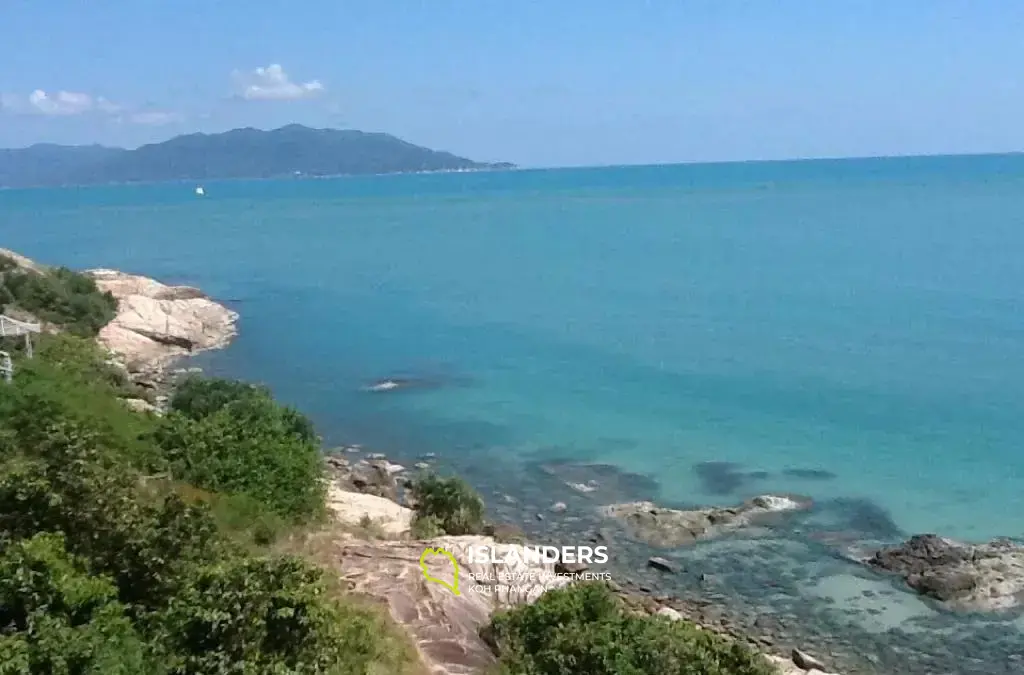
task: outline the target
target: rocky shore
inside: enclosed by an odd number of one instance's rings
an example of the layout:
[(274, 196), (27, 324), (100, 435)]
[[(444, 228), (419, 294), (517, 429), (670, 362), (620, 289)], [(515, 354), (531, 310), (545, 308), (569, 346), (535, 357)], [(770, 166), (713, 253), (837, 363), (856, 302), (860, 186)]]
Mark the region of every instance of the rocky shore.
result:
[[(337, 525), (315, 536), (321, 562), (336, 568), (349, 587), (385, 604), (393, 618), (413, 635), (425, 663), (435, 673), (478, 673), (493, 665), (494, 657), (478, 633), (494, 610), (532, 601), (542, 591), (567, 582), (553, 568), (477, 569), (464, 556), (471, 545), (511, 546), (508, 536), (448, 537), (422, 541), (410, 539), (413, 513), (403, 495), (411, 470), (429, 468), (434, 458), (426, 457), (410, 469), (356, 447), (326, 457), (331, 479), (327, 502)], [(925, 673), (1009, 673), (1024, 665), (1024, 652), (983, 637), (948, 635), (952, 648), (924, 654), (923, 641), (943, 641), (943, 637), (897, 631), (868, 645), (897, 645), (883, 659), (874, 658), (871, 648), (852, 659), (848, 643), (837, 650), (825, 640), (822, 626), (797, 626), (808, 618), (798, 612), (778, 614), (733, 608), (733, 598), (703, 573), (685, 575), (674, 552), (646, 553), (632, 567), (638, 574), (616, 579), (619, 595), (639, 612), (686, 620), (742, 641), (767, 654), (786, 675)], [(594, 541), (610, 541), (609, 529), (620, 528), (626, 539), (615, 539), (616, 551), (632, 542), (657, 549), (676, 549), (735, 535), (770, 533), (777, 520), (811, 509), (810, 501), (797, 495), (763, 495), (732, 507), (664, 508), (639, 495), (625, 496), (631, 486), (610, 476), (572, 475), (561, 481), (571, 492), (549, 508), (531, 506), (530, 520), (542, 521), (552, 538), (580, 537), (594, 521)], [(117, 316), (101, 331), (98, 340), (159, 406), (177, 372), (169, 370), (177, 358), (227, 345), (236, 333), (237, 314), (192, 287), (166, 285), (148, 278), (110, 270), (92, 270), (87, 273), (118, 300)], [(881, 547), (855, 558), (866, 576), (892, 579), (949, 612), (981, 612), (998, 615), (1024, 606), (1024, 544), (1006, 539), (971, 545), (929, 534), (915, 536), (898, 545)], [(424, 548), (432, 546), (449, 549), (472, 574), (534, 575), (536, 587), (522, 594), (466, 593), (456, 596), (440, 585), (425, 582), (418, 562)], [(991, 669), (990, 649), (1007, 663), (1006, 670)], [(151, 404), (139, 399), (127, 402), (138, 410), (153, 410)], [(681, 581), (677, 586), (649, 581), (658, 577)], [(779, 585), (797, 583), (779, 570)], [(721, 574), (747, 574), (751, 567), (742, 567)], [(19, 263), (30, 268), (37, 264), (19, 256)], [(905, 656), (919, 661), (902, 668)], [(551, 469), (560, 475), (569, 469), (558, 466)], [(584, 501), (589, 511), (581, 516)]]
[[(329, 504), (338, 523), (372, 529), (377, 539), (349, 530), (318, 545), (319, 550), (329, 549), (328, 564), (335, 566), (353, 589), (386, 603), (393, 618), (410, 630), (431, 673), (453, 675), (485, 672), (496, 660), (479, 632), (494, 611), (532, 601), (547, 589), (570, 583), (570, 578), (558, 572), (586, 572), (588, 565), (521, 565), (513, 569), (505, 565), (470, 563), (466, 555), (469, 546), (485, 545), (501, 552), (520, 545), (503, 542), (509, 533), (523, 535), (515, 526), (505, 525), (506, 537), (486, 536), (450, 537), (414, 541), (409, 530), (414, 511), (402, 504), (408, 480), (405, 468), (378, 454), (367, 454), (360, 448), (346, 448), (324, 457), (331, 480)], [(827, 675), (833, 670), (821, 659), (802, 649), (786, 648), (778, 641), (745, 631), (714, 610), (713, 601), (695, 602), (656, 593), (640, 584), (611, 582), (618, 595), (635, 611), (672, 620), (686, 620), (745, 643), (764, 654), (785, 675)], [(673, 541), (684, 535), (672, 532), (674, 527), (689, 534), (690, 540), (761, 522), (771, 514), (803, 507), (806, 502), (788, 497), (767, 495), (735, 508), (676, 511), (643, 503), (618, 505), (597, 511), (607, 518), (663, 518), (653, 529)], [(425, 582), (418, 565), (424, 548), (443, 547), (457, 558), (464, 580), (471, 577), (497, 579), (503, 575), (532, 580), (528, 589), (510, 594), (508, 586), (499, 585), (493, 592), (453, 594), (442, 586)], [(443, 565), (436, 574), (451, 583), (453, 575)]]

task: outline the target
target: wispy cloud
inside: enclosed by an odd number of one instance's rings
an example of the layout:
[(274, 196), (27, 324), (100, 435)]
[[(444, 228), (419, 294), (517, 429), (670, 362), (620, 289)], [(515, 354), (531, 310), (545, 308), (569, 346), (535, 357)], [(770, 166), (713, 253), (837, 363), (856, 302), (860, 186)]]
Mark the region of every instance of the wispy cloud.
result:
[(60, 90), (52, 93), (42, 89), (37, 89), (26, 95), (10, 94), (0, 94), (0, 113), (53, 117), (57, 118), (90, 115), (97, 116), (121, 123), (155, 126), (181, 121), (184, 116), (175, 112), (136, 107), (117, 103), (103, 96), (97, 96), (82, 92)]
[(86, 93), (61, 90), (51, 93), (41, 89), (37, 89), (26, 95), (0, 94), (0, 106), (4, 111), (19, 114), (26, 114), (50, 116), (73, 116), (96, 112), (110, 114), (120, 111), (121, 107), (102, 96), (97, 97)]
[(314, 97), (324, 91), (324, 85), (318, 80), (312, 80), (302, 83), (294, 82), (289, 75), (280, 64), (273, 64), (247, 72), (235, 71), (232, 75), (235, 82), (235, 95), (246, 100), (296, 100)]

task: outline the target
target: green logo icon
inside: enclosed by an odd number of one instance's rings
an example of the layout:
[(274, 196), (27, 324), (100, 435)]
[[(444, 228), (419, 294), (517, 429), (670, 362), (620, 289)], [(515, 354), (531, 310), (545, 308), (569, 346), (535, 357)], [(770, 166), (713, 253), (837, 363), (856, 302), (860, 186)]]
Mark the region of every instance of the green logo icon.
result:
[[(458, 588), (459, 582), (459, 566), (453, 554), (442, 548), (427, 548), (422, 552), (419, 563), (422, 573), (426, 581), (438, 584), (452, 591), (455, 596), (461, 595)], [(454, 574), (452, 583), (450, 584), (446, 581), (433, 576), (429, 572), (427, 566), (427, 558), (431, 555), (440, 555), (445, 557), (451, 562)]]

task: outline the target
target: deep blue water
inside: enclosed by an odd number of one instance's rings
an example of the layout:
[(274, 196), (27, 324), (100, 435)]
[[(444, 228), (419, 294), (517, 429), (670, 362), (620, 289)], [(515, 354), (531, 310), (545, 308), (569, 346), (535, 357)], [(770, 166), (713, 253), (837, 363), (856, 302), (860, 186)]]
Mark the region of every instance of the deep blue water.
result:
[[(639, 495), (680, 503), (732, 503), (754, 494), (782, 490), (804, 493), (838, 511), (849, 505), (878, 526), (864, 538), (930, 531), (972, 540), (1024, 532), (1024, 155), (674, 166), (208, 184), (201, 200), (187, 184), (0, 192), (0, 244), (46, 262), (82, 267), (112, 267), (199, 286), (241, 312), (241, 335), (231, 348), (202, 359), (213, 371), (268, 382), (281, 397), (311, 413), (331, 443), (358, 442), (405, 459), (433, 451), (498, 493), (530, 486), (538, 461), (558, 459), (616, 465)], [(437, 379), (444, 386), (388, 395), (359, 391), (373, 379), (404, 374)], [(794, 469), (815, 471), (813, 479), (785, 473)]]

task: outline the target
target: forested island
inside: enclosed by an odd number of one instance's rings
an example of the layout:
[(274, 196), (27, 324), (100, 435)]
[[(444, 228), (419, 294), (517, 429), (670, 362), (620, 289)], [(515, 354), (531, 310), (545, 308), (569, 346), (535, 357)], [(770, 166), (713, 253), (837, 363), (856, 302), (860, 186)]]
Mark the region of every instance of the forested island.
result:
[(14, 188), (175, 181), (197, 181), (452, 171), (469, 171), (513, 168), (509, 163), (485, 163), (415, 145), (388, 134), (352, 130), (318, 129), (293, 124), (269, 131), (252, 128), (243, 128), (215, 134), (194, 133), (130, 150), (96, 145), (78, 146), (40, 144), (18, 149), (0, 149), (0, 187)]

